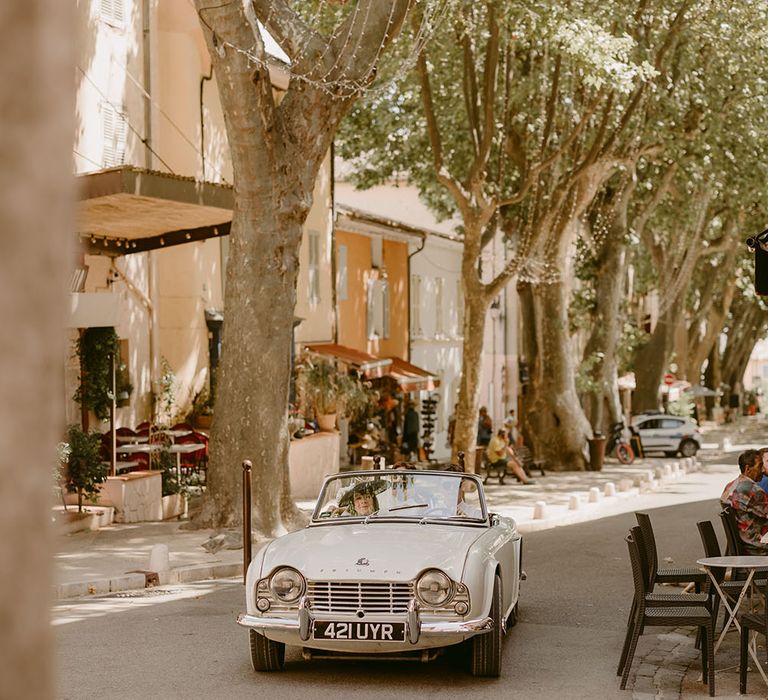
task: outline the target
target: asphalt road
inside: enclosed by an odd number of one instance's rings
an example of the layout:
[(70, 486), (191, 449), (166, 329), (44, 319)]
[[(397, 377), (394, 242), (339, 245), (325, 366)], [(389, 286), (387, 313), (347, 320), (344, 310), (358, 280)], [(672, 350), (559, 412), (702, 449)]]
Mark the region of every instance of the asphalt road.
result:
[[(298, 648), (288, 648), (284, 674), (254, 674), (249, 663), (247, 632), (233, 622), (242, 608), (243, 584), (232, 581), (206, 582), (152, 591), (61, 603), (54, 608), (60, 698), (71, 700), (83, 698), (187, 698), (309, 698), (321, 700), (361, 695), (366, 698), (456, 697), (469, 698), (630, 698), (632, 693), (619, 691), (615, 670), (631, 598), (631, 577), (624, 535), (635, 522), (632, 513), (526, 535), (524, 541), (523, 567), (529, 576), (521, 591), (520, 620), (505, 639), (503, 676), (499, 679), (475, 679), (465, 672), (466, 660), (461, 647), (455, 647), (432, 663), (304, 661)], [(698, 519), (717, 519), (717, 502), (706, 501), (651, 510), (661, 559), (670, 556), (676, 563), (691, 564), (702, 553), (695, 524)]]

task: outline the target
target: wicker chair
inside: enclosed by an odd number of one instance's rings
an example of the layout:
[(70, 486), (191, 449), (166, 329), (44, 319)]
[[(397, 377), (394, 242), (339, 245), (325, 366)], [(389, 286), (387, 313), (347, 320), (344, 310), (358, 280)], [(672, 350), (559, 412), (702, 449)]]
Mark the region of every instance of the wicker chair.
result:
[[(648, 583), (644, 597), (645, 608), (668, 607), (703, 607), (712, 608), (712, 596), (708, 593), (694, 593), (670, 592), (658, 593), (653, 591), (650, 585), (650, 571), (646, 556), (646, 548), (643, 541), (643, 534), (640, 527), (636, 526), (630, 529), (630, 534), (639, 549), (639, 559)], [(620, 676), (623, 672), (637, 611), (637, 602), (633, 599), (627, 624), (627, 630), (617, 672)], [(697, 635), (697, 649), (699, 639)]]
[(639, 637), (643, 633), (646, 626), (674, 627), (679, 626), (695, 626), (701, 628), (703, 640), (701, 656), (702, 660), (702, 677), (709, 686), (709, 696), (715, 696), (714, 656), (713, 639), (714, 624), (711, 610), (704, 606), (674, 607), (646, 607), (646, 596), (649, 592), (650, 582), (648, 576), (648, 568), (642, 560), (641, 546), (635, 538), (638, 529), (634, 528), (626, 538), (633, 575), (635, 616), (627, 633), (628, 644), (621, 654), (627, 658), (623, 665), (623, 672), (620, 686), (622, 690), (626, 688), (626, 684)]
[(635, 515), (638, 523), (643, 533), (643, 541), (649, 568), (651, 590), (656, 583), (694, 583), (696, 593), (701, 592), (701, 587), (707, 583), (707, 574), (697, 567), (669, 567), (659, 568), (657, 550), (653, 529), (649, 515), (645, 513), (636, 512)]
[[(746, 694), (747, 688), (747, 677), (748, 655), (749, 633), (751, 629), (768, 638), (768, 605), (764, 605), (761, 612), (746, 612), (739, 614), (738, 618), (741, 626), (740, 639), (740, 659), (739, 670), (740, 694)], [(768, 596), (768, 582), (765, 582), (761, 591), (764, 596)], [(766, 657), (768, 660), (768, 644), (766, 650)]]

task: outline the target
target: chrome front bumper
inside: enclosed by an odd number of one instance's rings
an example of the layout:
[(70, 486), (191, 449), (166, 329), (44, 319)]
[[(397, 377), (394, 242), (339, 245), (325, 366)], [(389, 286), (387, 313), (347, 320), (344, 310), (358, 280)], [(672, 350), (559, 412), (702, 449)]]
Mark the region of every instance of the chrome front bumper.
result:
[[(445, 635), (453, 635), (464, 637), (487, 632), (493, 630), (493, 621), (491, 617), (487, 617), (471, 620), (431, 622), (425, 622), (419, 619), (417, 615), (411, 613), (406, 620), (406, 638), (412, 644), (416, 644), (420, 639)], [(304, 613), (295, 619), (261, 617), (256, 615), (240, 614), (236, 620), (239, 625), (253, 629), (260, 632), (267, 632), (271, 631), (295, 633), (303, 641), (308, 641), (311, 635), (313, 619), (305, 607)]]

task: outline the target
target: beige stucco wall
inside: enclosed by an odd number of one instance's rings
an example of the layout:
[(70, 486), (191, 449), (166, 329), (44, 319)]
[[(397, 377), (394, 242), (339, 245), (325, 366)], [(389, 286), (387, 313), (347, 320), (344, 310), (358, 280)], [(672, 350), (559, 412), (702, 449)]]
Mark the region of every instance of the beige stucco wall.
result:
[[(210, 78), (210, 60), (196, 12), (189, 0), (150, 0), (149, 35), (151, 117), (147, 123), (144, 73), (142, 1), (125, 0), (126, 20), (121, 27), (112, 26), (100, 18), (100, 0), (82, 0), (77, 7), (79, 31), (77, 85), (77, 125), (75, 137), (75, 166), (77, 173), (98, 170), (104, 165), (101, 108), (105, 100), (125, 110), (128, 129), (125, 163), (210, 181), (232, 182), (232, 173), (215, 76)], [(228, 245), (226, 239), (213, 239), (115, 259), (115, 264), (131, 283), (109, 279), (110, 259), (98, 256), (87, 256), (87, 290), (120, 295), (122, 312), (116, 331), (121, 338), (129, 338), (129, 371), (134, 390), (129, 407), (117, 409), (117, 425), (133, 426), (150, 416), (152, 391), (158, 392), (162, 358), (166, 360), (175, 376), (174, 389), (177, 415), (188, 409), (192, 396), (208, 382), (208, 334), (204, 310), (224, 310), (224, 278)], [(305, 236), (300, 253), (301, 269), (298, 282), (296, 315), (305, 318), (295, 333), (298, 340), (319, 341), (333, 339), (331, 158), (325, 158), (315, 190), (314, 202), (304, 229), (320, 233), (320, 299), (310, 305), (307, 292), (308, 244)], [(65, 364), (64, 378), (66, 397), (73, 396), (78, 380), (77, 362), (71, 355)], [(79, 419), (79, 407), (68, 397), (67, 418), (72, 423)], [(150, 154), (139, 140), (148, 136), (154, 154)], [(203, 125), (201, 135), (201, 80)]]

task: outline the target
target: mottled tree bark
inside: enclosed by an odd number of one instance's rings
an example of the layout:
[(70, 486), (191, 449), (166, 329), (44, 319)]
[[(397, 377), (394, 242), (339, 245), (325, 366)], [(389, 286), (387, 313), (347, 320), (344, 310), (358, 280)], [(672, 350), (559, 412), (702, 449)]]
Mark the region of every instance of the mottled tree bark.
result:
[[(399, 32), (411, 0), (362, 0), (363, 6), (332, 41), (308, 30), (283, 2), (225, 3), (212, 6), (203, 0), (196, 0), (217, 79), (233, 166), (235, 197), (226, 287), (227, 322), (223, 330), (223, 352), (218, 380), (216, 415), (213, 423), (208, 487), (198, 522), (208, 526), (235, 526), (241, 522), (241, 462), (247, 458), (253, 462), (253, 511), (255, 528), (267, 535), (282, 534), (288, 525), (301, 521), (290, 495), (287, 417), (292, 331), (302, 227), (311, 206), (316, 177), (339, 124), (355, 97), (338, 95), (333, 83), (366, 84), (381, 51)], [(289, 54), (300, 56), (292, 68), (310, 77), (316, 73), (331, 83), (327, 86), (293, 78), (281, 102), (276, 101), (266, 63), (268, 59), (256, 24), (259, 18)], [(260, 61), (251, 61), (240, 48), (248, 48)], [(296, 46), (298, 36), (305, 36), (306, 45)]]
[(55, 696), (53, 645), (50, 611), (53, 584), (51, 508), (53, 501), (53, 469), (57, 461), (56, 444), (64, 432), (62, 377), (63, 362), (68, 352), (65, 335), (68, 282), (72, 269), (75, 194), (72, 173), (72, 136), (74, 132), (73, 65), (74, 13), (72, 3), (32, 0), (0, 3), (0, 20), (7, 33), (0, 47), (0, 111), (2, 122), (0, 133), (0, 214), (3, 224), (0, 264), (0, 311), (5, 329), (0, 335), (0, 475), (0, 560), (3, 564), (0, 589), (0, 699), (44, 700)]
[[(633, 182), (627, 184), (610, 198), (600, 212), (600, 217), (605, 229), (602, 245), (598, 249), (595, 279), (595, 306), (592, 329), (584, 351), (584, 361), (594, 361), (590, 377), (597, 390), (589, 394), (588, 415), (594, 430), (606, 432), (609, 425), (623, 420), (618, 388), (617, 351), (621, 334), (621, 311), (626, 269), (627, 210), (634, 187)], [(607, 404), (608, 416), (604, 416), (604, 408)]]

